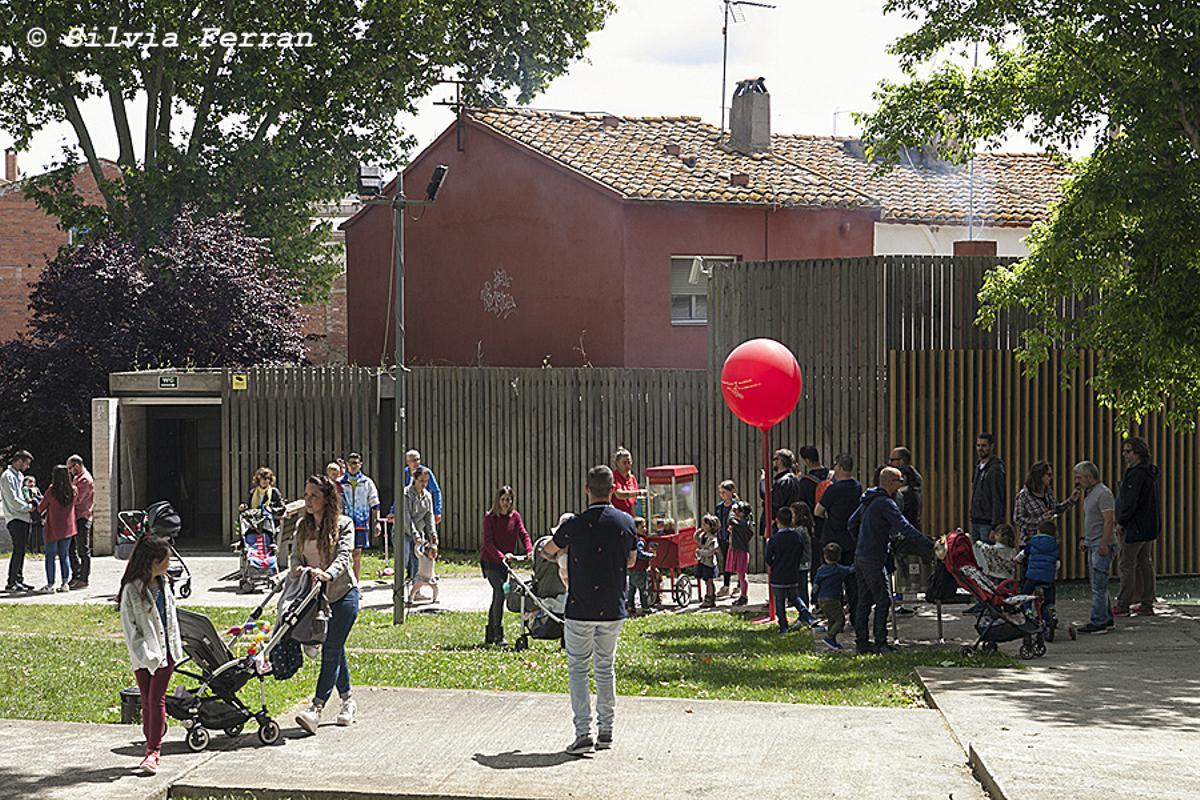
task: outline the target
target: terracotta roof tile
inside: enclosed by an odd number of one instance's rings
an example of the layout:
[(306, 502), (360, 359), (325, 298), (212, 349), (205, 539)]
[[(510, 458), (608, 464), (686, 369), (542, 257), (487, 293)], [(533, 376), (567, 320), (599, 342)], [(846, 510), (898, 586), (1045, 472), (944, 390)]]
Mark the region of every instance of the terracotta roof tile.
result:
[[(880, 207), (882, 220), (939, 224), (965, 224), (972, 201), (967, 167), (916, 163), (893, 166), (877, 176), (876, 165), (865, 160), (859, 140), (799, 135), (774, 135), (771, 153), (742, 154), (728, 147), (719, 129), (692, 116), (614, 117), (609, 114), (512, 108), (470, 110), (471, 118), (573, 169), (629, 199), (771, 205), (842, 207)], [(1044, 154), (979, 154), (974, 165), (974, 219), (982, 225), (1027, 226), (1046, 217), (1048, 205), (1060, 197), (1059, 186), (1067, 170)], [(733, 172), (750, 176), (745, 186), (730, 183)]]

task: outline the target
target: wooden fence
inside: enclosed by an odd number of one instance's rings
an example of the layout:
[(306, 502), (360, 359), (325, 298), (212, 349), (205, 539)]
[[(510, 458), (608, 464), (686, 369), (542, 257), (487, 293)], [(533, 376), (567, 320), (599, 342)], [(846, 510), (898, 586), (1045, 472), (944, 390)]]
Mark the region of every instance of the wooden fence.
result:
[[(908, 446), (924, 479), (923, 523), (928, 533), (969, 526), (970, 485), (974, 466), (974, 439), (980, 431), (992, 431), (1007, 469), (1009, 510), (1032, 462), (1046, 459), (1054, 468), (1054, 492), (1060, 500), (1071, 492), (1073, 464), (1086, 459), (1096, 463), (1106, 484), (1116, 493), (1124, 469), (1112, 411), (1100, 407), (1088, 382), (1096, 371), (1096, 356), (1088, 355), (1069, 375), (1072, 387), (1065, 391), (1060, 381), (1066, 368), (1057, 354), (1039, 368), (1034, 379), (1026, 379), (1012, 352), (958, 350), (954, 351), (891, 352), (889, 360), (889, 429), (894, 442)], [(1200, 437), (1169, 432), (1158, 417), (1150, 417), (1137, 433), (1148, 441), (1153, 461), (1163, 470), (1159, 486), (1162, 529), (1155, 556), (1158, 574), (1195, 574), (1200, 571), (1200, 472), (1197, 468)], [(1082, 504), (1064, 516), (1061, 534), (1064, 578), (1084, 578), (1087, 571), (1077, 545), (1082, 535)]]
[(240, 372), (246, 375), (245, 389), (234, 389), (233, 371), (226, 371), (222, 392), (222, 427), (225, 432), (227, 452), (223, 465), (223, 530), (235, 536), (236, 508), (247, 498), (251, 474), (259, 465), (270, 465), (277, 475), (280, 489), (286, 499), (302, 498), (305, 479), (314, 472), (321, 472), (332, 457), (358, 450), (370, 464), (379, 439), (379, 381), (376, 370), (345, 367), (299, 368), (276, 368), (262, 367)]

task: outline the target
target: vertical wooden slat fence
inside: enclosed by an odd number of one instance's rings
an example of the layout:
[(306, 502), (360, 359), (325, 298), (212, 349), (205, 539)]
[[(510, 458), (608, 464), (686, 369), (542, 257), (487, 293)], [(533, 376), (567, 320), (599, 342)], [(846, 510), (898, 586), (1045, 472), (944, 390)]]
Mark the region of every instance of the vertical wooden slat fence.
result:
[[(970, 485), (975, 459), (973, 450), (976, 434), (986, 430), (996, 434), (998, 451), (1007, 466), (1009, 510), (1032, 462), (1045, 459), (1054, 466), (1054, 492), (1060, 500), (1071, 492), (1073, 464), (1083, 460), (1095, 461), (1106, 484), (1116, 492), (1124, 469), (1112, 411), (1098, 406), (1089, 381), (1095, 374), (1096, 356), (1089, 353), (1069, 374), (1072, 388), (1064, 390), (1060, 381), (1066, 369), (1059, 354), (1053, 354), (1032, 379), (1025, 378), (1013, 353), (1001, 351), (956, 350), (952, 351), (890, 352), (889, 367), (893, 400), (890, 411), (892, 437), (912, 448), (924, 478), (924, 524), (929, 533), (969, 526)], [(1162, 471), (1159, 490), (1163, 529), (1154, 555), (1159, 574), (1196, 574), (1200, 569), (1200, 470), (1196, 465), (1197, 435), (1170, 432), (1157, 415), (1149, 417), (1136, 433), (1147, 439), (1153, 461)], [(1077, 544), (1082, 536), (1082, 504), (1064, 516), (1060, 533), (1064, 578), (1084, 578), (1087, 571)]]
[(222, 468), (224, 495), (222, 524), (228, 541), (234, 535), (236, 507), (247, 497), (252, 472), (260, 465), (270, 466), (277, 474), (279, 490), (289, 499), (302, 498), (304, 482), (309, 475), (322, 472), (330, 459), (354, 450), (360, 452), (369, 466), (379, 437), (379, 381), (375, 370), (344, 367), (288, 368), (259, 367), (246, 370), (247, 389), (232, 389), (232, 370), (225, 371), (222, 395), (222, 421), (227, 450)]

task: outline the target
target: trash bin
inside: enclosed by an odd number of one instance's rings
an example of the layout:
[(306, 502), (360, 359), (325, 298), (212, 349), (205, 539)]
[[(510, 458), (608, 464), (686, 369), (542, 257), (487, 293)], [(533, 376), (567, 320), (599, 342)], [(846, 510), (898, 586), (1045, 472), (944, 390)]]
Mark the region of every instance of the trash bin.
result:
[(120, 723), (125, 724), (141, 724), (141, 716), (140, 690), (137, 685), (119, 690), (120, 708)]

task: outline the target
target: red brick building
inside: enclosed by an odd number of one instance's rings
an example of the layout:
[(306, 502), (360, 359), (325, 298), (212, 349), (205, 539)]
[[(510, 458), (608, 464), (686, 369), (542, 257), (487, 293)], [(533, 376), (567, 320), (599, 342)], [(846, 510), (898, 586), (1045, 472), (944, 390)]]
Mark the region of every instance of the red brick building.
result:
[[(502, 366), (577, 365), (704, 368), (708, 362), (704, 280), (689, 282), (692, 258), (797, 259), (867, 256), (884, 252), (950, 252), (952, 242), (981, 232), (1018, 253), (1030, 225), (1044, 216), (1064, 172), (1043, 156), (980, 155), (974, 170), (918, 160), (878, 173), (856, 140), (770, 134), (769, 112), (743, 117), (736, 98), (729, 134), (692, 117), (632, 117), (527, 109), (470, 109), (404, 170), (405, 195), (419, 199), (436, 164), (449, 165), (449, 176), (435, 206), (411, 210), (405, 229), (406, 357), (411, 363)], [(385, 206), (366, 206), (346, 223), (349, 356), (352, 364), (377, 365), (392, 360), (392, 212)]]
[[(38, 279), (44, 264), (55, 256), (59, 247), (68, 243), (70, 233), (59, 228), (57, 220), (49, 216), (23, 195), (16, 152), (9, 150), (5, 152), (4, 180), (0, 180), (0, 342), (9, 340), (26, 329), (29, 297), (33, 285)], [(89, 204), (102, 204), (103, 200), (89, 169), (82, 169), (75, 177), (75, 186)], [(115, 178), (120, 174), (116, 162), (101, 160), (106, 177)]]

